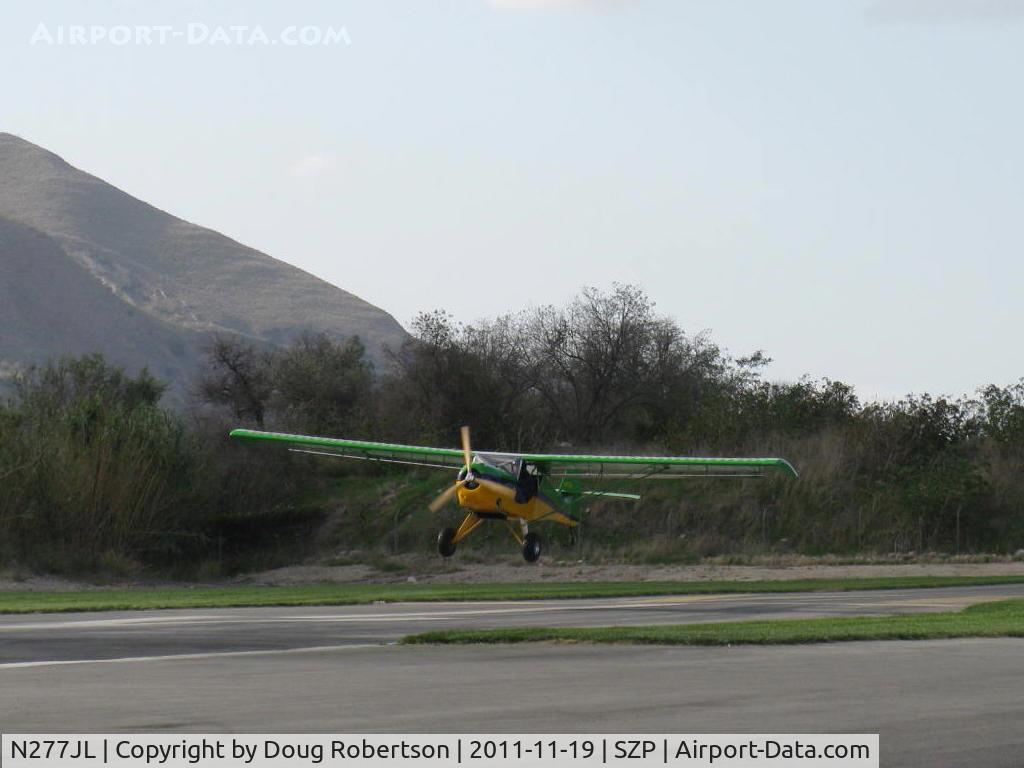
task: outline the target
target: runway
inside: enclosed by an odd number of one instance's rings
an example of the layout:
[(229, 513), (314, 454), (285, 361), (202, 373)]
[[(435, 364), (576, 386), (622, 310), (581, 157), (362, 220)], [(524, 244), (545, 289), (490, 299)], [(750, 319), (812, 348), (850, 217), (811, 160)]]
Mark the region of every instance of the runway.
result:
[(411, 647), (393, 645), (403, 635), (428, 629), (516, 626), (592, 626), (899, 613), (955, 609), (979, 601), (1024, 596), (1024, 584), (993, 587), (865, 592), (665, 597), (612, 600), (421, 604), (0, 616), (0, 723), (4, 731), (475, 732), (880, 732), (884, 765), (1019, 766), (1024, 760), (1024, 642), (1012, 639), (863, 643), (791, 647), (694, 648), (577, 646)]
[(608, 599), (383, 604), (327, 607), (287, 607), (10, 615), (0, 616), (0, 670), (22, 666), (187, 655), (277, 652), (351, 645), (381, 645), (395, 642), (406, 635), (434, 629), (545, 626), (595, 626), (663, 624), (836, 616), (876, 615), (951, 610), (987, 600), (1024, 596), (1024, 584), (977, 587), (915, 590), (669, 596)]

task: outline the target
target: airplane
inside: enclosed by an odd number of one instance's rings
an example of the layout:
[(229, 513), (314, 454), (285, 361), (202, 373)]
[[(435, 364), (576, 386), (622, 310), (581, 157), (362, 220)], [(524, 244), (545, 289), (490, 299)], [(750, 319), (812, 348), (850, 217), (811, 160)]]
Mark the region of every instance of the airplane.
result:
[(769, 471), (779, 471), (794, 478), (799, 475), (789, 462), (780, 458), (736, 458), (617, 456), (492, 452), (473, 452), (467, 425), (460, 429), (462, 449), (440, 448), (299, 435), (234, 428), (229, 436), (238, 440), (284, 444), (290, 451), (371, 461), (457, 470), (456, 480), (428, 506), (435, 513), (454, 498), (466, 514), (458, 528), (446, 527), (439, 532), (437, 543), (439, 554), (446, 559), (454, 555), (458, 545), (486, 520), (505, 521), (528, 563), (537, 562), (542, 552), (542, 538), (528, 527), (537, 522), (551, 522), (574, 528), (580, 524), (580, 505), (590, 498), (640, 500), (639, 494), (582, 489), (580, 481), (669, 479), (693, 477), (760, 477)]

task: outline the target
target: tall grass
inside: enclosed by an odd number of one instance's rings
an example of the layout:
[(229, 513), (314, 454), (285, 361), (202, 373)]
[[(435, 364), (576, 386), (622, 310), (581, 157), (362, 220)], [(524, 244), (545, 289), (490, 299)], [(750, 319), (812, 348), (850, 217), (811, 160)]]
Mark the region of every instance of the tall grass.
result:
[[(197, 558), (210, 549), (217, 521), (235, 508), (231, 491), (232, 461), (217, 461), (209, 443), (202, 441), (200, 429), (157, 405), (163, 388), (144, 373), (133, 379), (95, 357), (57, 362), (28, 372), (19, 382), (16, 398), (0, 409), (0, 559), (56, 571), (127, 569), (138, 563), (172, 565), (181, 560)], [(280, 498), (270, 493), (257, 509)], [(267, 482), (245, 480), (245, 484), (266, 488)]]

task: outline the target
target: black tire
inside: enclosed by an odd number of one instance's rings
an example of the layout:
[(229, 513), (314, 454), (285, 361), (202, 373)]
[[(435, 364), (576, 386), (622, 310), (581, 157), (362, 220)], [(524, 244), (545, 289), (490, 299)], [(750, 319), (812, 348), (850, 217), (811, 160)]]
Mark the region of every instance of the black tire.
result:
[(541, 539), (539, 535), (531, 532), (524, 536), (522, 553), (524, 558), (527, 562), (536, 562), (540, 557), (542, 549)]
[(456, 544), (454, 540), (456, 532), (454, 528), (447, 527), (441, 530), (438, 536), (438, 551), (441, 556), (447, 558), (452, 556), (456, 550)]

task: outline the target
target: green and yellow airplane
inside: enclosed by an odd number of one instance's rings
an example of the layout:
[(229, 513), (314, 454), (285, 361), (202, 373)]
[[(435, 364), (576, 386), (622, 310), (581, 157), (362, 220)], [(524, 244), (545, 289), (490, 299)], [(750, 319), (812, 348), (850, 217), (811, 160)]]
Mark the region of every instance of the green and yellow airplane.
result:
[(503, 520), (519, 544), (526, 562), (537, 562), (543, 546), (539, 534), (528, 529), (531, 523), (549, 521), (573, 528), (580, 523), (579, 506), (588, 498), (601, 497), (640, 500), (639, 494), (582, 489), (580, 481), (669, 479), (692, 477), (758, 477), (773, 469), (797, 478), (797, 472), (788, 461), (778, 458), (736, 458), (615, 456), (490, 452), (473, 452), (468, 427), (461, 427), (462, 450), (297, 435), (241, 429), (232, 430), (229, 436), (246, 441), (263, 441), (286, 445), (290, 451), (373, 461), (458, 470), (455, 481), (428, 506), (434, 513), (454, 498), (466, 514), (458, 528), (443, 528), (438, 537), (438, 551), (445, 558), (452, 556), (460, 543), (485, 520)]

